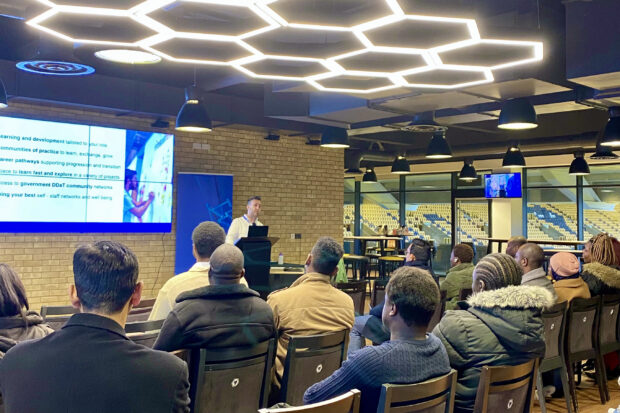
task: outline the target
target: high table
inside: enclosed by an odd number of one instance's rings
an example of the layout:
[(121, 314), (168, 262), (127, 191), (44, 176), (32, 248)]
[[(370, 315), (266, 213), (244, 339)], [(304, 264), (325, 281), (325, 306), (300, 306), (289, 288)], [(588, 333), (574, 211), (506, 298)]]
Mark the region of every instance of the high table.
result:
[(405, 236), (345, 236), (343, 240), (357, 240), (361, 241), (362, 245), (362, 249), (363, 253), (360, 255), (364, 255), (366, 250), (366, 243), (369, 241), (377, 241), (379, 244), (381, 253), (381, 257), (385, 255), (385, 246), (389, 240), (399, 241)]
[[(542, 245), (554, 245), (573, 246), (575, 250), (579, 249), (577, 247), (584, 244), (585, 241), (576, 240), (578, 241), (555, 240), (534, 240), (528, 239), (527, 242)], [(509, 240), (505, 238), (494, 238), (478, 237), (477, 240), (483, 240), (488, 241), (487, 253), (492, 253), (492, 243), (497, 241), (498, 245), (498, 251), (501, 252), (502, 244), (507, 242)]]

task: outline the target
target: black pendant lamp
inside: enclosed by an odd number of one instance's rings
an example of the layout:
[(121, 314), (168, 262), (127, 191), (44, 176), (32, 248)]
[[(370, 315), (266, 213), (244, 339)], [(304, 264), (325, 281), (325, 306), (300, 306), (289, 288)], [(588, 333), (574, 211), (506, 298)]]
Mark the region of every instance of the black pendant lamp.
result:
[(620, 147), (620, 107), (610, 107), (609, 110), (609, 119), (607, 124), (604, 130), (603, 137), (601, 138), (600, 143), (602, 146), (613, 147)]
[(365, 182), (377, 182), (377, 178), (376, 174), (372, 168), (367, 168), (366, 171), (363, 176), (362, 181)]
[(536, 113), (534, 108), (527, 98), (518, 98), (516, 99), (512, 99), (505, 102), (500, 113), (498, 124), (498, 128), (502, 129), (515, 130), (530, 129), (538, 127)]
[(397, 156), (393, 162), (391, 170), (391, 173), (398, 174), (407, 174), (411, 172), (409, 163), (405, 157), (403, 156)]
[(503, 159), (502, 164), (503, 167), (514, 168), (521, 168), (526, 166), (525, 160), (523, 155), (517, 144), (512, 144), (508, 149)]
[(185, 89), (186, 101), (181, 108), (177, 116), (175, 129), (177, 130), (189, 132), (210, 132), (212, 129), (212, 122), (207, 112), (205, 105), (200, 101), (198, 91), (194, 85)]
[(613, 153), (610, 146), (602, 146), (599, 141), (596, 146), (596, 152), (590, 156), (590, 159), (597, 160), (613, 160), (618, 158), (618, 154), (617, 156), (614, 152)]
[(575, 153), (575, 158), (572, 162), (569, 169), (569, 175), (578, 176), (582, 176), (590, 174), (590, 170), (588, 165), (584, 157), (584, 153)]
[(407, 125), (402, 127), (401, 130), (415, 132), (429, 132), (446, 131), (447, 127), (440, 125), (435, 121), (433, 112), (426, 112), (415, 116), (413, 120)]
[(444, 131), (439, 131), (434, 133), (432, 138), (427, 149), (426, 157), (432, 159), (444, 159), (452, 157), (452, 153), (449, 145), (444, 135)]
[(469, 160), (465, 160), (462, 168), (459, 174), (459, 179), (465, 181), (470, 182), (475, 180), (478, 179), (478, 175), (473, 165), (473, 161)]
[(334, 127), (329, 127), (322, 133), (321, 137), (321, 141), (320, 145), (323, 147), (334, 148), (350, 148), (348, 136), (346, 129)]
[(8, 99), (5, 87), (1, 79), (0, 80), (0, 109), (5, 108), (8, 106)]

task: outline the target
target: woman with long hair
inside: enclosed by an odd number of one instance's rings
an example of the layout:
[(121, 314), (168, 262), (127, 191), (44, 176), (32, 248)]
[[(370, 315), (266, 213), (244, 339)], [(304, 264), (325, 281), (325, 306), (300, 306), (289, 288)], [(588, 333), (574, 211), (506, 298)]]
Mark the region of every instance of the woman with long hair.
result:
[(26, 296), (25, 287), (15, 271), (9, 266), (5, 264), (0, 264), (0, 359), (12, 347), (19, 342), (44, 337), (53, 332), (51, 328), (44, 324), (43, 320), (39, 314), (33, 311), (29, 311), (29, 304)]
[(592, 296), (604, 294), (615, 294), (620, 293), (620, 271), (616, 268), (617, 258), (611, 237), (605, 233), (600, 233), (589, 240), (586, 244), (583, 253), (584, 264), (581, 276), (588, 286)]

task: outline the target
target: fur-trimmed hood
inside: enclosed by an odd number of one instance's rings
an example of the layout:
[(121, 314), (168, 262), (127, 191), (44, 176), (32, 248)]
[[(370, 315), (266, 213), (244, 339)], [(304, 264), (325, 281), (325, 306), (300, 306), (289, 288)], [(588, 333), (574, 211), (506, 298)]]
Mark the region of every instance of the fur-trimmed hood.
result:
[(583, 265), (583, 273), (587, 273), (601, 280), (605, 284), (613, 288), (620, 289), (620, 271), (613, 267), (607, 266), (596, 262), (591, 263)]
[(492, 307), (521, 309), (536, 308), (540, 309), (550, 307), (554, 304), (554, 299), (551, 293), (544, 288), (536, 286), (509, 286), (498, 290), (484, 291), (473, 295), (466, 301), (471, 307), (486, 308), (494, 308)]

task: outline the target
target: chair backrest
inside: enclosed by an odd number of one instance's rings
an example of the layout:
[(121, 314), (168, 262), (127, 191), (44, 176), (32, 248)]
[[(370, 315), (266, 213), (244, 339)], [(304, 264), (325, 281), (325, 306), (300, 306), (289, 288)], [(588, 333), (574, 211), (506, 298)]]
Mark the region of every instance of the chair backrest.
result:
[(336, 284), (336, 288), (344, 292), (349, 295), (352, 299), (354, 304), (354, 311), (358, 314), (364, 314), (364, 308), (366, 292), (367, 285), (366, 281), (352, 281), (354, 282), (338, 283)]
[(152, 298), (154, 299), (142, 299), (138, 305), (132, 308), (135, 308), (133, 309), (142, 308), (147, 308), (152, 309), (156, 300), (156, 299)]
[(132, 334), (128, 334), (127, 337), (132, 341), (138, 344), (140, 344), (150, 348), (153, 348), (159, 334), (159, 331), (153, 331), (155, 332), (138, 333)]
[(361, 394), (359, 390), (354, 389), (344, 394), (322, 402), (297, 407), (281, 408), (270, 408), (260, 409), (258, 413), (359, 413), (360, 406)]
[(546, 350), (543, 362), (558, 358), (563, 359), (563, 346), (565, 323), (566, 318), (565, 315), (568, 305), (568, 301), (563, 301), (547, 309), (542, 312), (541, 317), (544, 325), (545, 343)]
[(192, 349), (189, 358), (191, 411), (195, 413), (220, 412), (255, 413), (258, 409), (267, 406), (272, 365), (275, 358), (276, 339), (273, 338), (253, 346), (226, 348)]
[(451, 413), (453, 409), (455, 396), (457, 376), (455, 369), (446, 375), (434, 378), (420, 383), (403, 385), (395, 384), (384, 384), (382, 388), (377, 413), (402, 413), (406, 412), (437, 413)]
[(427, 331), (431, 332), (434, 328), (439, 322), (443, 316), (445, 312), (446, 302), (446, 296), (447, 290), (440, 290), (440, 301), (438, 306), (437, 306), (428, 326)]
[(126, 323), (125, 328), (125, 332), (129, 334), (132, 333), (142, 333), (154, 331), (159, 331), (163, 324), (164, 320), (155, 320), (151, 321), (147, 321)]
[(459, 301), (463, 301), (469, 299), (467, 298), (473, 294), (473, 290), (470, 288), (461, 288), (459, 292)]
[(45, 321), (49, 316), (69, 316), (75, 314), (80, 311), (72, 306), (42, 306), (40, 314)]
[(574, 298), (571, 302), (567, 312), (566, 327), (566, 355), (577, 361), (582, 356), (581, 360), (588, 358), (595, 352), (596, 334), (601, 296), (596, 296), (588, 299), (582, 298)]
[(599, 342), (602, 349), (610, 345), (615, 345), (618, 341), (618, 313), (620, 309), (620, 295), (602, 295), (601, 308), (599, 319)]
[(341, 366), (345, 356), (348, 343), (349, 329), (335, 332), (310, 336), (290, 336), (284, 366), (280, 399), (290, 405), (303, 405), (303, 394), (310, 386), (328, 377)]
[(389, 280), (387, 279), (379, 279), (374, 281), (373, 287), (371, 293), (370, 308), (374, 307), (385, 300), (385, 289), (387, 284)]
[(66, 323), (71, 317), (71, 316), (49, 316), (45, 318), (45, 323), (51, 328), (55, 331), (60, 330)]
[(513, 366), (497, 366), (493, 367), (485, 366), (482, 368), (474, 407), (474, 413), (496, 413), (500, 412), (521, 413), (529, 412), (532, 410), (533, 398), (533, 392), (535, 385), (536, 372), (538, 364), (538, 359), (534, 359), (522, 364)]
[(127, 320), (129, 322), (138, 322), (147, 321), (152, 309), (152, 307), (136, 307), (131, 309), (128, 315)]

